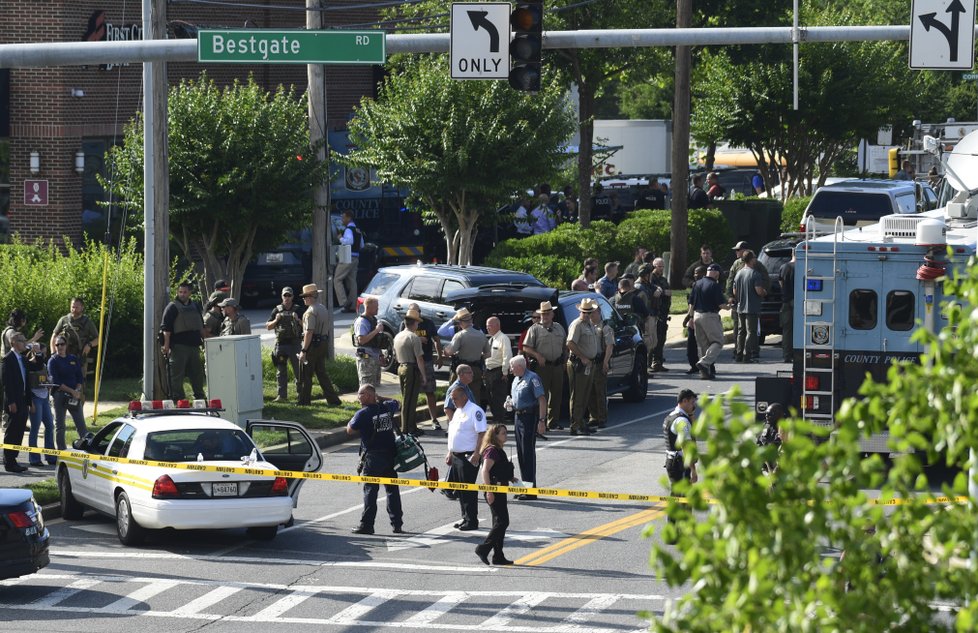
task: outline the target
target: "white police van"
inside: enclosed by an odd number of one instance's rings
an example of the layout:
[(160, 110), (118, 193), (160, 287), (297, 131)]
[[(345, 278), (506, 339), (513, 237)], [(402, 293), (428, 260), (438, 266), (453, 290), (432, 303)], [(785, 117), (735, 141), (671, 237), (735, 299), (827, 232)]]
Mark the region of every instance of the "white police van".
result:
[[(757, 379), (756, 413), (762, 415), (770, 403), (777, 402), (796, 408), (804, 419), (821, 426), (835, 427), (835, 415), (843, 399), (856, 396), (868, 372), (873, 380), (884, 381), (889, 366), (896, 361), (917, 361), (923, 350), (911, 337), (919, 326), (938, 333), (948, 323), (940, 308), (945, 299), (943, 281), (954, 269), (962, 269), (975, 254), (978, 234), (978, 131), (961, 141), (946, 161), (949, 178), (958, 193), (946, 207), (919, 214), (895, 214), (882, 217), (878, 223), (862, 227), (848, 227), (840, 216), (827, 234), (809, 224), (806, 239), (796, 247), (795, 302), (793, 321), (794, 357), (790, 376)], [(889, 452), (886, 432), (862, 440), (860, 449), (866, 452)]]

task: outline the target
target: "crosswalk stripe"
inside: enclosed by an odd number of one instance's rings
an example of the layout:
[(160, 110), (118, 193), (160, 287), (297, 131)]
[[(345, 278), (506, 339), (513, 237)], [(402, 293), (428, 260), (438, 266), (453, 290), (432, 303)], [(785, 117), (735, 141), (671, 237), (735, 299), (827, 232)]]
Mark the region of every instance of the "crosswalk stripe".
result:
[(196, 615), (229, 597), (241, 591), (242, 587), (226, 586), (222, 586), (214, 589), (184, 605), (167, 613), (175, 617), (188, 617)]
[(365, 598), (341, 611), (328, 619), (328, 622), (332, 624), (351, 624), (359, 620), (359, 618), (383, 603), (399, 595), (399, 591), (383, 590), (378, 590), (365, 597)]
[(300, 590), (296, 590), (283, 597), (250, 618), (255, 621), (273, 621), (282, 616), (287, 612), (320, 592), (314, 589), (305, 588)]
[(491, 630), (508, 625), (512, 619), (526, 614), (534, 607), (538, 605), (552, 595), (544, 593), (525, 595), (518, 599), (493, 616), (473, 628)]
[(31, 608), (45, 608), (54, 606), (75, 595), (95, 585), (99, 584), (100, 580), (82, 578), (73, 581), (67, 585), (59, 588), (39, 599), (31, 602), (27, 605)]
[(434, 620), (447, 613), (457, 605), (466, 600), (468, 594), (464, 592), (453, 592), (447, 594), (428, 607), (406, 619), (403, 623), (407, 626), (422, 626), (431, 624)]
[(581, 624), (589, 621), (595, 616), (607, 609), (620, 599), (618, 595), (604, 595), (593, 598), (562, 621), (562, 625), (566, 625)]
[(167, 581), (153, 582), (132, 592), (121, 598), (97, 610), (102, 613), (123, 613), (131, 611), (135, 606), (150, 599), (168, 589), (181, 584), (179, 581)]

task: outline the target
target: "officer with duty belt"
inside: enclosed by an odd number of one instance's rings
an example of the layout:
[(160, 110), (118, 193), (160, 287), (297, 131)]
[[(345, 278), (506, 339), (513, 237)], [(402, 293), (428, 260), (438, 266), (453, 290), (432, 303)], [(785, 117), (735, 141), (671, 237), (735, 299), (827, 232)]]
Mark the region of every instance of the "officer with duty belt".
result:
[(592, 371), (592, 386), (588, 403), (589, 427), (605, 428), (608, 416), (607, 397), (607, 377), (610, 370), (610, 364), (615, 342), (614, 333), (611, 327), (603, 322), (599, 310), (594, 310), (591, 314), (591, 321), (599, 338), (599, 348)]
[(398, 373), (402, 397), (401, 420), (401, 432), (407, 434), (422, 435), (425, 433), (417, 427), (417, 405), (421, 387), (426, 380), (422, 344), (416, 333), (418, 326), (422, 319), (419, 311), (410, 308), (405, 315), (405, 329), (398, 333), (393, 340), (394, 353), (399, 364)]
[(299, 355), (300, 371), (298, 405), (310, 405), (313, 375), (317, 377), (327, 402), (332, 405), (339, 405), (341, 402), (327, 372), (325, 364), (327, 353), (326, 337), (329, 336), (329, 314), (325, 306), (319, 302), (319, 290), (316, 284), (303, 285), (302, 299), (307, 307), (303, 315), (303, 332), (302, 345)]
[[(468, 309), (463, 307), (456, 314), (454, 318), (460, 328), (446, 348), (446, 353), (453, 358), (453, 367), (463, 364), (471, 365), (474, 377), (470, 387), (475, 397), (475, 404), (478, 405), (481, 401), (483, 378), (483, 360), (486, 355), (487, 340), (484, 334), (472, 327), (473, 316)], [(453, 368), (450, 377), (450, 382), (454, 382), (456, 376)]]
[(570, 390), (570, 399), (571, 435), (589, 435), (593, 433), (583, 422), (584, 411), (589, 399), (593, 385), (594, 372), (601, 370), (594, 364), (599, 352), (600, 338), (591, 321), (591, 315), (598, 307), (596, 301), (585, 297), (577, 307), (581, 315), (571, 323), (567, 341), (567, 348), (570, 353), (566, 368)]
[(301, 309), (295, 303), (293, 298), (294, 294), (292, 287), (283, 287), (282, 292), (282, 303), (275, 307), (265, 325), (267, 330), (275, 330), (276, 342), (272, 355), (272, 362), (276, 369), (277, 387), (276, 403), (287, 400), (289, 373), (290, 364), (296, 381), (296, 388), (298, 393), (299, 366), (297, 357), (301, 349), (302, 328)]
[(563, 389), (565, 349), (567, 334), (563, 327), (554, 321), (554, 310), (550, 301), (543, 301), (539, 307), (540, 322), (532, 325), (528, 330), (523, 343), (523, 354), (536, 362), (535, 371), (543, 384), (548, 404), (547, 426), (550, 430), (564, 429), (560, 422), (560, 412)]

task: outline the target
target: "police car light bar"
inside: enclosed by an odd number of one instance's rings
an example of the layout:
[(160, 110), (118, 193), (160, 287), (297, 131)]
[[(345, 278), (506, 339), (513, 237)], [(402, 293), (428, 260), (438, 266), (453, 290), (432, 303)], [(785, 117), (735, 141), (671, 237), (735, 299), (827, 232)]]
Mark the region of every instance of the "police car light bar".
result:
[(214, 411), (223, 410), (222, 401), (218, 399), (205, 400), (201, 399), (190, 400), (182, 399), (175, 403), (170, 400), (131, 400), (128, 406), (129, 413), (152, 412), (158, 412), (178, 410), (191, 411)]

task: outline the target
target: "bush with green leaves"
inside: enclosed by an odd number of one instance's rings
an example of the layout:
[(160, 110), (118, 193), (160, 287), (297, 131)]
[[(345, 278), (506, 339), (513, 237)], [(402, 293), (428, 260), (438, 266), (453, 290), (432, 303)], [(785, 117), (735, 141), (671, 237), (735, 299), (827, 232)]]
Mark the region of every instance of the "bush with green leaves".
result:
[(86, 314), (98, 325), (100, 320), (103, 273), (103, 264), (108, 261), (106, 313), (109, 317), (105, 326), (108, 336), (105, 346), (104, 376), (120, 376), (140, 371), (142, 357), (143, 305), (143, 256), (137, 250), (135, 240), (126, 241), (119, 248), (111, 248), (92, 240), (78, 248), (70, 244), (63, 248), (53, 242), (28, 245), (15, 239), (13, 243), (0, 247), (0, 313), (5, 321), (14, 308), (25, 310), (28, 320), (24, 333), (29, 337), (39, 328), (46, 332), (41, 341), (46, 345), (57, 320), (69, 312), (72, 297), (82, 297), (86, 305)]
[(805, 196), (803, 197), (794, 197), (790, 198), (784, 202), (784, 208), (782, 215), (781, 228), (782, 232), (798, 232), (801, 221), (802, 215), (811, 200), (811, 196)]
[[(514, 238), (501, 242), (486, 259), (486, 265), (527, 272), (553, 287), (566, 288), (580, 274), (583, 260), (588, 257), (596, 257), (602, 264), (607, 261), (620, 261), (624, 264), (632, 261), (635, 247), (644, 246), (659, 254), (669, 249), (671, 230), (671, 212), (667, 210), (642, 210), (629, 213), (619, 225), (606, 221), (594, 221), (586, 230), (575, 224), (562, 224), (552, 232), (523, 238)], [(694, 210), (689, 213), (688, 252), (698, 255), (700, 243), (726, 244), (732, 240), (730, 229), (721, 212), (713, 210)]]

